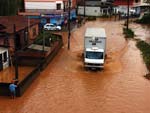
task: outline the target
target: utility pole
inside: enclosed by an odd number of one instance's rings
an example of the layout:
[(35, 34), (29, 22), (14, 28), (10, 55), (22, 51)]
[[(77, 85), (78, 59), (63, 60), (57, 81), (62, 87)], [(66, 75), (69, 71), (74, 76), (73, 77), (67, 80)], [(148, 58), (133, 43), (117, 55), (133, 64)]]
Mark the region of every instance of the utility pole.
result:
[(16, 40), (16, 27), (15, 23), (13, 27), (14, 31), (14, 56), (15, 70), (15, 80), (18, 80), (18, 66), (17, 57), (17, 53)]
[(69, 4), (67, 5), (69, 5), (68, 18), (68, 51), (70, 48), (70, 34), (71, 36), (70, 29), (70, 8), (71, 2), (72, 1), (68, 0)]
[(43, 46), (42, 49), (44, 53), (45, 45), (45, 30), (43, 28)]
[(84, 18), (85, 16), (85, 0), (84, 1)]
[(30, 17), (28, 15), (28, 24), (27, 22), (28, 26), (28, 40), (30, 37), (30, 33), (29, 35), (30, 29)]
[(127, 26), (126, 25), (127, 29), (126, 27), (127, 31), (129, 28), (129, 0), (127, 0), (127, 24), (126, 22)]

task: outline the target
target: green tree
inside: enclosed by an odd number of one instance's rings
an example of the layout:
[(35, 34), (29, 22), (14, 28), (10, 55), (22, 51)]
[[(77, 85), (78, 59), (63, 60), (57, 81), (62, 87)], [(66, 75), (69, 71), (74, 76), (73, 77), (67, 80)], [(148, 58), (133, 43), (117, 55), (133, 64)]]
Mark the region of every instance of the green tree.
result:
[(12, 15), (16, 15), (18, 10), (20, 9), (24, 9), (24, 0), (0, 0), (0, 16), (7, 16)]

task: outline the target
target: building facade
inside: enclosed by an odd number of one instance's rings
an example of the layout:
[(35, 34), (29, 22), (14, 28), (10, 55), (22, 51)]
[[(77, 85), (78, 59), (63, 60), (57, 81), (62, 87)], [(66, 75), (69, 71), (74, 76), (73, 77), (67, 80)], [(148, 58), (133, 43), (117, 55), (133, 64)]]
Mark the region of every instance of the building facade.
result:
[(129, 0), (129, 3), (128, 2), (128, 0), (114, 0), (114, 3), (113, 3), (115, 7), (114, 10), (115, 14), (116, 13), (128, 14), (127, 13), (128, 3), (129, 5), (130, 8), (133, 7), (134, 0)]
[[(146, 3), (145, 4), (145, 0), (129, 0), (129, 5), (130, 11), (133, 11), (134, 10), (137, 15), (138, 13), (138, 15), (142, 12), (144, 11), (142, 10), (148, 9), (146, 8), (150, 7), (150, 4)], [(117, 12), (126, 13), (127, 13), (127, 9), (128, 1), (126, 0), (114, 0), (114, 6), (116, 6), (116, 8)]]
[[(69, 4), (68, 0), (25, 0), (25, 12), (27, 13), (31, 12), (29, 13), (40, 13), (41, 26), (42, 25), (43, 25), (47, 23), (51, 23), (61, 25), (63, 24), (65, 19), (68, 18), (68, 10)], [(75, 0), (70, 0), (71, 13), (70, 18), (73, 19), (71, 18), (76, 18), (76, 13), (75, 8), (77, 1)], [(33, 14), (32, 16), (34, 16)]]
[(150, 1), (148, 0), (137, 0), (137, 2), (134, 2), (134, 6), (133, 6), (135, 9), (140, 11), (140, 13), (146, 12), (146, 11), (150, 10)]
[(112, 13), (113, 1), (115, 0), (82, 0), (77, 7), (77, 14), (80, 15), (91, 16), (95, 16), (110, 15)]
[(25, 11), (28, 12), (37, 12), (46, 14), (47, 13), (59, 12), (63, 12), (67, 6), (67, 1), (61, 0), (25, 0)]

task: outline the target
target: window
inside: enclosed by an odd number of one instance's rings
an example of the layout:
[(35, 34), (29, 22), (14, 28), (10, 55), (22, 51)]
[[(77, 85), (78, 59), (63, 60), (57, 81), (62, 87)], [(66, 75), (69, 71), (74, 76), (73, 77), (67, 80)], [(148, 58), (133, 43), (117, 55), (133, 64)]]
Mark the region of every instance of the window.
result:
[(87, 51), (86, 54), (86, 58), (93, 59), (103, 59), (103, 52), (93, 52)]
[(7, 52), (4, 52), (3, 56), (4, 54), (3, 58), (3, 62), (6, 62), (7, 60)]
[(56, 9), (59, 10), (61, 10), (61, 4), (59, 3), (56, 4)]
[(96, 42), (94, 41), (93, 40), (92, 45), (96, 45)]

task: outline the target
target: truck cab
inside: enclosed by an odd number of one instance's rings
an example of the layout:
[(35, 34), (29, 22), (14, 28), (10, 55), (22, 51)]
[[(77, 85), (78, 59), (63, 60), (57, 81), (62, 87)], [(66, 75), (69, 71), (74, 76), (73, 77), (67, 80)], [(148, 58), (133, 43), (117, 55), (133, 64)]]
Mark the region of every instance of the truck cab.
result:
[(92, 67), (97, 68), (103, 68), (104, 66), (104, 50), (103, 49), (93, 48), (87, 48), (85, 53), (85, 57), (84, 61), (85, 59), (84, 63), (85, 67), (89, 67), (94, 68)]

